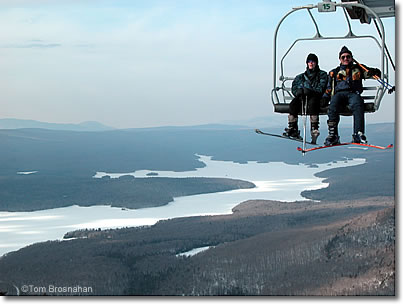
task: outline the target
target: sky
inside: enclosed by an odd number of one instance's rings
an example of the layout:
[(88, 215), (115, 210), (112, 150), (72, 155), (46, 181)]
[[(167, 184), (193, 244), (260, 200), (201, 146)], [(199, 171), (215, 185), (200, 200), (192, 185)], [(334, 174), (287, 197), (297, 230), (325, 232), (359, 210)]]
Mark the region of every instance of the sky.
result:
[[(96, 121), (117, 128), (151, 127), (172, 125), (179, 126), (242, 121), (260, 117), (274, 117), (280, 115), (273, 112), (270, 94), (273, 85), (272, 56), (274, 30), (283, 15), (293, 7), (317, 2), (302, 0), (271, 1), (267, 0), (160, 0), (0, 0), (0, 118), (30, 119), (48, 122), (69, 123)], [(299, 45), (286, 59), (287, 72), (291, 77), (305, 70), (305, 58), (310, 51), (318, 54), (320, 67), (326, 71), (338, 65), (338, 52), (345, 43), (352, 49), (354, 56), (369, 66), (379, 66), (379, 52), (368, 41), (358, 43), (350, 41)], [(306, 13), (296, 15), (294, 21), (284, 22), (279, 32), (279, 46), (286, 46), (297, 37), (310, 37), (314, 32)], [(369, 122), (394, 121), (395, 94), (385, 97), (378, 112), (366, 116)], [(386, 42), (395, 60), (395, 18), (385, 18), (384, 22), (386, 30)], [(346, 33), (346, 28), (329, 21), (329, 14), (318, 16), (323, 33)], [(356, 21), (352, 24), (354, 32), (368, 31), (368, 27)], [(394, 85), (394, 73), (391, 68), (391, 81)], [(369, 31), (375, 34), (372, 23)]]

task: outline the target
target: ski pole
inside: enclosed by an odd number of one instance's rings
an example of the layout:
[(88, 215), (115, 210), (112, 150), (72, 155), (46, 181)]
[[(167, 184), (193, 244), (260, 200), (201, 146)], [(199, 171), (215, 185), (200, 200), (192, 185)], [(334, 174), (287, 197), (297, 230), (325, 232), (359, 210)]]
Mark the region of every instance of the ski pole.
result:
[[(393, 86), (376, 75), (372, 75), (372, 79), (373, 78), (379, 82), (385, 89), (388, 89), (388, 94), (390, 94), (394, 92), (395, 90), (395, 86)], [(369, 72), (369, 71), (365, 66), (361, 64), (355, 59), (352, 60), (357, 63), (364, 71)]]
[[(304, 106), (304, 101), (302, 98), (302, 113), (304, 117), (303, 123), (304, 127), (303, 144), (303, 151), (307, 150), (306, 149), (306, 136), (307, 130), (306, 132), (307, 124), (307, 104), (308, 98), (309, 97), (305, 96), (305, 104)], [(305, 155), (305, 152), (303, 152), (303, 155)]]
[(381, 79), (381, 78), (376, 75), (371, 76), (375, 79), (385, 87), (385, 88), (390, 89), (394, 88), (395, 87), (385, 81)]
[[(376, 79), (378, 82), (387, 87), (390, 86), (392, 87), (392, 85), (391, 85), (385, 81), (380, 78), (380, 77), (376, 75), (372, 75), (372, 78)], [(362, 69), (368, 73), (369, 72), (368, 68), (367, 68), (363, 65), (359, 63), (356, 59), (353, 59), (353, 61), (357, 63)]]
[(378, 76), (374, 75), (373, 78), (377, 80), (385, 89), (388, 89), (388, 94), (390, 94), (394, 92), (395, 90), (395, 86), (393, 86), (385, 81), (379, 78)]

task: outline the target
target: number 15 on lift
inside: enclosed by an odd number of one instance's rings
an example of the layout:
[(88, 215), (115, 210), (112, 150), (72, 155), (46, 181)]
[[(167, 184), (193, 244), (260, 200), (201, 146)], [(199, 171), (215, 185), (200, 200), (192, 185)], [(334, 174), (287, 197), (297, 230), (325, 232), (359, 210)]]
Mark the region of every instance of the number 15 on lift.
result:
[(321, 12), (335, 12), (336, 10), (336, 6), (334, 2), (330, 1), (326, 1), (322, 2), (319, 2), (318, 5), (318, 11)]

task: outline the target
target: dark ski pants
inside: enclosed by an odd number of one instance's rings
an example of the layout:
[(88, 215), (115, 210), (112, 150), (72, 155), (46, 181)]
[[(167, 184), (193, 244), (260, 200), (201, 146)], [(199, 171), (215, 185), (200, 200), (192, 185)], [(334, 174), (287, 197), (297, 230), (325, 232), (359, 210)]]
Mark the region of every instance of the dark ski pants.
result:
[[(312, 115), (319, 115), (320, 109), (320, 97), (317, 95), (311, 95), (313, 96), (308, 96), (307, 105), (307, 114)], [(291, 102), (289, 106), (290, 113), (289, 111), (289, 113), (295, 117), (297, 117), (299, 112), (301, 113), (302, 111), (302, 98), (300, 97), (295, 97)], [(303, 97), (304, 101), (305, 103), (305, 97)]]
[(339, 114), (344, 106), (348, 104), (352, 112), (353, 116), (354, 124), (353, 122), (354, 128), (354, 133), (361, 131), (363, 134), (365, 130), (364, 106), (364, 102), (360, 95), (356, 93), (345, 91), (337, 92), (331, 99), (328, 110), (328, 117), (329, 121), (334, 121), (338, 123), (340, 119), (340, 115)]

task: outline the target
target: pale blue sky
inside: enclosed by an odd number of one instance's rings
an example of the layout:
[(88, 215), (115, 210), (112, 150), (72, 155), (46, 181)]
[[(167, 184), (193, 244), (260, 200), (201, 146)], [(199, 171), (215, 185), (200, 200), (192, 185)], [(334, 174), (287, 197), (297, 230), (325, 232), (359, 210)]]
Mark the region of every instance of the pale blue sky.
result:
[[(316, 2), (295, 0), (276, 1), (260, 0), (243, 1), (239, 0), (217, 0), (213, 1), (195, 0), (134, 1), (122, 0), (0, 0), (0, 89), (2, 93), (0, 118), (34, 119), (49, 122), (78, 123), (84, 121), (95, 120), (108, 125), (120, 128), (168, 125), (188, 125), (252, 119), (250, 118), (274, 115), (269, 95), (272, 84), (272, 49), (274, 29), (281, 17), (293, 7)], [(326, 70), (338, 65), (337, 55), (343, 43), (329, 50), (329, 46), (305, 45), (289, 59), (290, 74), (302, 72), (307, 52), (318, 52), (321, 67)], [(375, 114), (366, 115), (369, 122), (394, 121), (394, 95), (384, 100), (379, 111)], [(309, 36), (313, 31), (313, 27), (304, 21), (306, 17), (297, 16), (294, 21), (301, 22), (297, 27), (288, 22), (282, 29), (282, 37), (293, 35)], [(377, 65), (372, 47), (351, 44), (354, 55), (365, 63)], [(394, 18), (383, 19), (387, 30), (387, 43), (394, 56)], [(328, 22), (324, 18), (324, 29), (333, 33)], [(361, 27), (358, 21), (353, 26), (360, 33)]]

